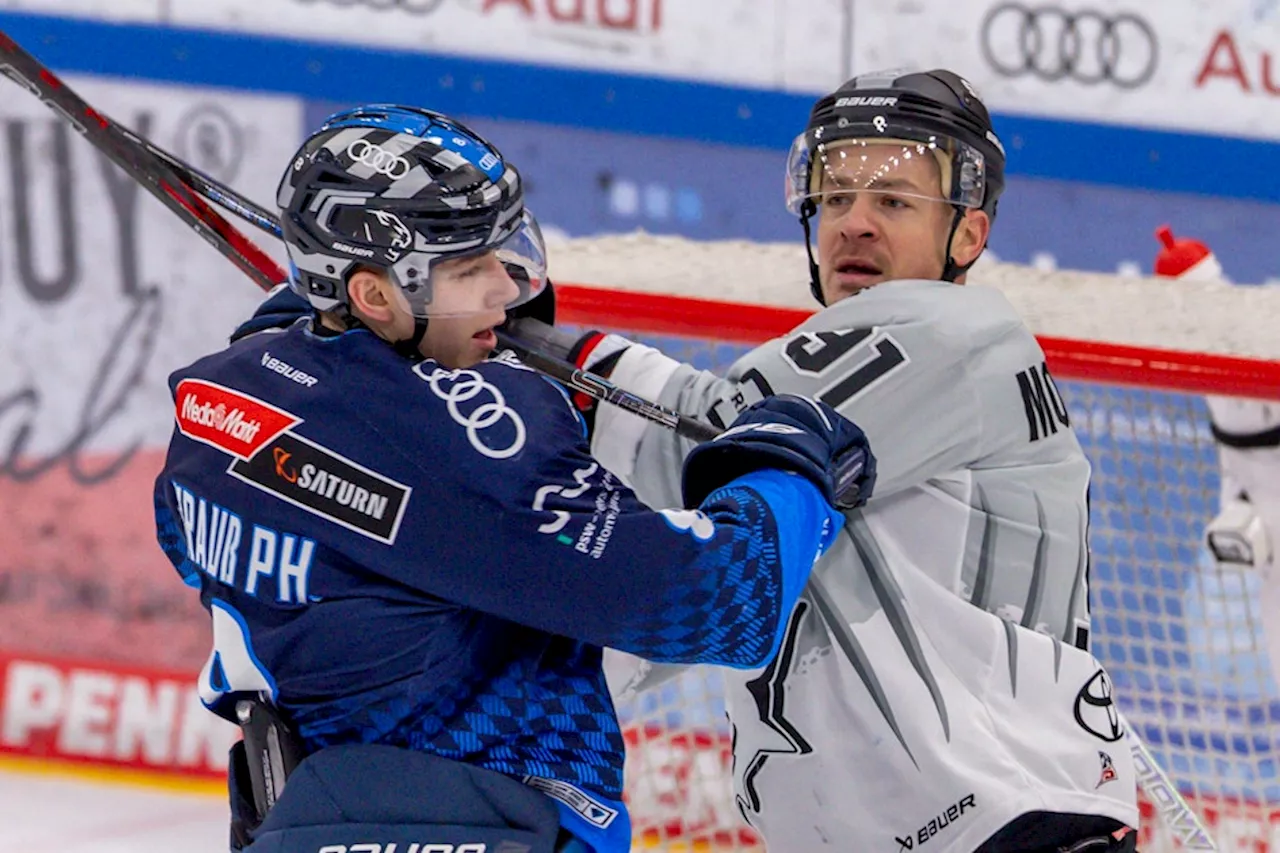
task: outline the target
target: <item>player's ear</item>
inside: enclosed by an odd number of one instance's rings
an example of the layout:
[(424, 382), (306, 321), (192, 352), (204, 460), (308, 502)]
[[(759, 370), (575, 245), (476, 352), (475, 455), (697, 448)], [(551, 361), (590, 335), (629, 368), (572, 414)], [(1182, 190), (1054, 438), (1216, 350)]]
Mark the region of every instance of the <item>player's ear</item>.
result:
[(977, 259), (985, 246), (990, 233), (990, 217), (982, 210), (968, 210), (958, 223), (951, 245), (951, 255), (956, 265), (962, 268), (967, 267)]
[(378, 323), (388, 323), (394, 319), (393, 301), (390, 288), (394, 286), (384, 273), (374, 268), (360, 266), (349, 276), (347, 284), (349, 301), (359, 317)]

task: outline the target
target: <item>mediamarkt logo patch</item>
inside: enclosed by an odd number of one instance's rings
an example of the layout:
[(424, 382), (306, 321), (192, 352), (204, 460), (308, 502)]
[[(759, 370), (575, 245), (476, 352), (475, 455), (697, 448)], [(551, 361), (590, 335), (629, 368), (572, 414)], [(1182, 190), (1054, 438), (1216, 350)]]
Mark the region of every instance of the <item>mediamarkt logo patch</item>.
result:
[(342, 526), (387, 544), (393, 543), (412, 489), (357, 464), (333, 451), (290, 432), (284, 432), (250, 459), (238, 459), (228, 468), (228, 473), (273, 495)]
[(384, 543), (393, 544), (412, 489), (364, 467), (316, 443), (290, 432), (302, 419), (251, 396), (205, 380), (187, 379), (180, 381), (175, 396), (177, 425), (182, 433), (234, 456), (228, 474), (327, 520)]
[(214, 383), (196, 379), (184, 379), (179, 384), (175, 393), (176, 419), (179, 430), (188, 437), (216, 447), (242, 460), (250, 459), (266, 444), (289, 428), (299, 423), (301, 419), (250, 396)]

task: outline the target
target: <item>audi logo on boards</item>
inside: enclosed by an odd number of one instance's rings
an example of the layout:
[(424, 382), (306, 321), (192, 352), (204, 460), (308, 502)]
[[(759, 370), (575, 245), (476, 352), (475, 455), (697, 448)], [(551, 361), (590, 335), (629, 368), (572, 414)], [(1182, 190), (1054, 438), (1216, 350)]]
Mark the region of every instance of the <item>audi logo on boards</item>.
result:
[(367, 166), (375, 172), (396, 180), (404, 177), (411, 171), (411, 166), (407, 158), (393, 153), (363, 138), (352, 141), (346, 150), (347, 155), (357, 164)]
[(1090, 85), (1108, 82), (1122, 88), (1136, 88), (1151, 80), (1157, 67), (1158, 44), (1154, 31), (1144, 19), (1129, 13), (1107, 15), (1094, 10), (1069, 11), (1053, 6), (1027, 6), (1017, 3), (1004, 3), (991, 9), (984, 18), (981, 37), (984, 57), (996, 72), (1009, 78), (1030, 74), (1049, 82), (1067, 79)]

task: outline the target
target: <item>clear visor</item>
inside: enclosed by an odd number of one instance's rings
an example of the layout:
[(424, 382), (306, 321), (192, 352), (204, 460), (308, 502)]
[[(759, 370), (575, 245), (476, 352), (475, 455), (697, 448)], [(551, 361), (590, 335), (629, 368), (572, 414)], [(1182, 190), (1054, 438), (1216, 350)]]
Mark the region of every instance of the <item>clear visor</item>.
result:
[(981, 207), (985, 190), (985, 167), (983, 155), (971, 146), (947, 136), (931, 134), (920, 140), (880, 136), (844, 138), (827, 143), (814, 144), (811, 134), (802, 134), (792, 145), (787, 166), (786, 202), (788, 210), (799, 215), (806, 202), (812, 202), (819, 211), (828, 199), (864, 192), (883, 193), (974, 208)]
[(526, 209), (522, 214), (516, 229), (497, 246), (486, 246), (483, 250), (445, 254), (410, 252), (389, 268), (392, 281), (398, 285), (412, 315), (421, 318), (462, 317), (498, 313), (525, 303), (537, 296), (547, 286), (545, 245), (537, 222)]

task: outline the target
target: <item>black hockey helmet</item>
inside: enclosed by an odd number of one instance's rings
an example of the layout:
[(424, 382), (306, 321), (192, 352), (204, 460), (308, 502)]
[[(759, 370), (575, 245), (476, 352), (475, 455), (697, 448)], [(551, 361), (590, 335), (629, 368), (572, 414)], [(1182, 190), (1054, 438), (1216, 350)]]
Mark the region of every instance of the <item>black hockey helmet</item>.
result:
[[(921, 72), (890, 71), (858, 75), (815, 103), (805, 131), (793, 142), (787, 165), (787, 208), (800, 217), (808, 248), (812, 291), (819, 302), (823, 302), (810, 236), (810, 219), (817, 211), (816, 201), (824, 184), (824, 177), (840, 166), (842, 186), (849, 184), (848, 154), (871, 145), (901, 145), (902, 158), (930, 155), (938, 161), (941, 174), (941, 200), (951, 204), (956, 211), (948, 237), (944, 280), (953, 280), (965, 271), (950, 258), (950, 243), (966, 209), (981, 209), (994, 220), (997, 204), (1004, 187), (1005, 151), (991, 124), (989, 113), (972, 85), (952, 71), (938, 69)], [(883, 170), (852, 176), (858, 184), (847, 189), (875, 192), (875, 183), (884, 179)]]
[(546, 285), (544, 245), (536, 222), (525, 208), (520, 175), (487, 140), (454, 119), (426, 109), (374, 103), (331, 115), (301, 146), (279, 186), (277, 198), (290, 265), (290, 286), (320, 311), (347, 309), (346, 279), (361, 264), (385, 270), (404, 298), (404, 305), (419, 322), (419, 338), (429, 317), (464, 315), (486, 309), (472, 293), (446, 298), (433, 287), (433, 268), (441, 261), (495, 252), (519, 293), (507, 308), (533, 299)]

